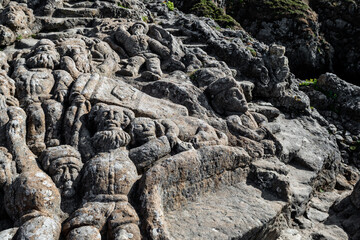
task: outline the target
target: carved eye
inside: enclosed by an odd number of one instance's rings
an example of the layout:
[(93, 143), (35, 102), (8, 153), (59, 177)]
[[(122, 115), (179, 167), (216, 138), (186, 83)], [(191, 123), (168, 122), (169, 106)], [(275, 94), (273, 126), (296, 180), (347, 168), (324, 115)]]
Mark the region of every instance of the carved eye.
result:
[(133, 127), (138, 130), (143, 129), (143, 126), (140, 124), (138, 124)]
[(58, 168), (56, 172), (56, 174), (60, 175), (63, 174), (64, 170), (63, 168)]
[(78, 169), (74, 167), (73, 167), (71, 168), (70, 169), (71, 175), (73, 176), (78, 174)]

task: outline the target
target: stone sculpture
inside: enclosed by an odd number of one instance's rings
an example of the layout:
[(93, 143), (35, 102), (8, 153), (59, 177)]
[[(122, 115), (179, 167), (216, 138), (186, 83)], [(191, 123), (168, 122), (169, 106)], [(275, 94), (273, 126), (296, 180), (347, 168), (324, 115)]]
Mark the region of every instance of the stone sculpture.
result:
[(179, 130), (176, 124), (170, 120), (152, 120), (154, 119), (139, 117), (141, 118), (136, 118), (131, 122), (130, 127), (131, 144), (134, 148), (130, 149), (129, 156), (136, 165), (139, 172), (142, 173), (152, 165), (159, 159), (167, 156), (171, 153), (175, 154), (192, 149), (192, 144), (183, 142), (178, 138)]
[(62, 146), (50, 147), (42, 153), (40, 161), (44, 170), (52, 179), (59, 190), (62, 197), (62, 202), (61, 204), (63, 212), (70, 213), (75, 210), (78, 204), (77, 203), (79, 200), (76, 194), (81, 177), (80, 172), (83, 166), (80, 153), (72, 147), (67, 145), (60, 145)]
[(26, 116), (24, 111), (17, 107), (11, 107), (8, 109), (9, 121), (7, 124), (7, 138), (16, 167), (18, 173), (10, 171), (12, 162), (9, 153), (2, 151), (1, 158), (9, 158), (3, 161), (5, 167), (2, 183), (5, 184), (5, 206), (6, 210), (9, 215), (19, 227), (17, 233), (18, 239), (38, 239), (43, 236), (49, 239), (59, 239), (61, 228), (60, 194), (50, 177), (43, 172), (37, 165), (35, 156), (26, 145), (25, 137), (26, 135)]
[[(92, 239), (96, 240), (175, 239), (360, 239), (360, 229), (357, 223), (360, 213), (358, 173), (360, 155), (359, 88), (340, 79), (332, 73), (323, 74), (317, 80), (305, 81), (298, 79), (289, 71), (288, 49), (276, 44), (267, 45), (254, 39), (243, 29), (221, 29), (213, 19), (184, 14), (179, 9), (188, 5), (201, 11), (201, 0), (177, 1), (156, 1), (122, 0), (94, 1), (63, 0), (29, 1), (0, 0), (0, 240), (73, 240)], [(350, 0), (338, 5), (355, 13), (357, 8)], [(214, 12), (218, 14), (225, 1), (213, 1)], [(346, 26), (339, 19), (327, 21), (325, 25)], [(284, 18), (278, 18), (278, 26), (286, 26)], [(307, 19), (300, 18), (301, 26), (308, 26)], [(320, 55), (315, 45), (306, 47)]]
[[(14, 79), (18, 90), (17, 95), (21, 100), (20, 105), (25, 108), (28, 115), (28, 122), (27, 143), (32, 151), (37, 154), (41, 153), (46, 147), (46, 145), (50, 146), (59, 145), (59, 133), (55, 130), (58, 130), (57, 126), (61, 120), (62, 112), (63, 108), (62, 103), (52, 99), (51, 93), (56, 83), (53, 75), (51, 69), (55, 68), (59, 62), (60, 57), (55, 48), (55, 44), (49, 40), (41, 40), (33, 48), (34, 52), (26, 57), (27, 59), (20, 58), (17, 62), (12, 76)], [(60, 89), (56, 91), (57, 95), (61, 94)], [(58, 96), (58, 99), (63, 100), (63, 97)], [(49, 130), (46, 137), (46, 132), (47, 128)], [(44, 112), (48, 113), (46, 116)]]
[(80, 38), (69, 38), (67, 39), (61, 39), (56, 43), (56, 47), (61, 56), (60, 65), (62, 70), (66, 70), (75, 80), (83, 73), (89, 73), (91, 69), (91, 55), (86, 45), (85, 41)]
[(128, 31), (123, 27), (125, 26), (120, 26), (115, 36), (117, 41), (121, 44), (129, 56), (128, 62), (126, 66), (121, 70), (121, 74), (128, 76), (134, 76), (138, 75), (139, 69), (145, 62), (147, 70), (142, 73), (142, 77), (151, 80), (156, 80), (160, 79), (162, 75), (162, 71), (160, 65), (160, 61), (159, 56), (166, 59), (170, 57), (170, 52), (169, 48), (163, 45), (159, 42), (157, 40), (153, 39), (146, 35), (149, 29), (148, 25), (143, 22), (137, 22), (132, 25)]
[(92, 113), (96, 126), (97, 133), (93, 136), (95, 147), (99, 153), (84, 164), (82, 180), (82, 191), (84, 192), (83, 205), (73, 213), (65, 223), (62, 230), (68, 239), (82, 239), (86, 238), (97, 239), (101, 239), (101, 231), (108, 229), (108, 236), (112, 239), (141, 239), (138, 223), (139, 219), (134, 209), (128, 202), (127, 196), (131, 188), (138, 177), (134, 163), (129, 159), (126, 147), (130, 141), (130, 136), (121, 128), (129, 121), (125, 118), (121, 107), (113, 106), (107, 106), (103, 104), (96, 106)]

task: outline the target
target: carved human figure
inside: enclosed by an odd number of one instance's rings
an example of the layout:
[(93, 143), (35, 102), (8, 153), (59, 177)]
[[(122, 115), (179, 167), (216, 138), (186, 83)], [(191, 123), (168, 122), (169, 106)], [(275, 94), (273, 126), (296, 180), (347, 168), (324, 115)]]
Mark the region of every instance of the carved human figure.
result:
[[(38, 42), (33, 48), (34, 54), (27, 55), (27, 59), (21, 58), (15, 62), (15, 69), (12, 75), (15, 81), (17, 90), (17, 96), (20, 100), (20, 105), (26, 110), (28, 117), (28, 122), (27, 143), (32, 151), (37, 155), (44, 150), (46, 145), (51, 146), (60, 144), (59, 122), (61, 122), (63, 106), (62, 102), (51, 99), (51, 92), (55, 85), (63, 80), (58, 78), (56, 83), (51, 69), (55, 68), (59, 60), (59, 55), (55, 48), (54, 42), (45, 39)], [(60, 91), (55, 90), (55, 96), (59, 95)], [(46, 68), (38, 68), (40, 67), (48, 67)]]
[[(101, 239), (101, 232), (107, 230), (108, 239), (141, 239), (138, 223), (139, 219), (133, 207), (129, 204), (127, 196), (131, 188), (138, 177), (135, 165), (129, 158), (126, 148), (130, 140), (130, 136), (122, 129), (128, 121), (123, 115), (123, 109), (116, 106), (107, 106), (104, 104), (97, 104), (91, 112), (92, 119), (95, 123), (97, 132), (102, 134), (94, 135), (96, 149), (100, 152), (94, 157), (85, 163), (81, 183), (82, 190), (84, 194), (83, 200), (84, 204), (70, 216), (63, 226), (63, 232), (67, 239), (71, 240), (80, 239)], [(106, 144), (114, 142), (115, 143), (108, 146)]]
[[(8, 34), (1, 39), (2, 43), (10, 44), (15, 41), (17, 36), (25, 37), (32, 34), (31, 30), (34, 24), (35, 20), (32, 9), (29, 9), (25, 4), (21, 4), (14, 1), (10, 1), (4, 9), (2, 10), (0, 18), (0, 26), (2, 25), (6, 26), (6, 29), (11, 31), (6, 31)], [(7, 38), (10, 41), (3, 41)], [(8, 35), (12, 35), (12, 37), (8, 38), (10, 36)]]
[(128, 145), (130, 141), (130, 135), (123, 130), (126, 128), (135, 117), (135, 114), (130, 110), (118, 106), (99, 103), (92, 108), (90, 115), (90, 119), (95, 123), (97, 131), (92, 138), (93, 145), (97, 151), (105, 152), (106, 151)]
[(87, 47), (86, 43), (80, 38), (68, 38), (64, 39), (61, 39), (56, 42), (56, 47), (61, 56), (60, 64), (60, 68), (70, 73), (73, 79), (77, 79), (82, 73), (89, 73), (91, 69), (91, 56), (90, 52)]
[(32, 50), (27, 57), (26, 63), (29, 68), (44, 68), (53, 69), (59, 65), (60, 59), (60, 55), (57, 51), (55, 47), (55, 44), (50, 40), (46, 39), (42, 39), (34, 46)]
[(226, 135), (222, 132), (216, 129), (210, 125), (204, 120), (193, 117), (187, 116), (189, 117), (183, 117), (175, 118), (171, 119), (177, 126), (179, 130), (179, 134), (178, 136), (180, 140), (191, 143), (195, 149), (197, 149), (205, 146), (218, 145), (228, 145), (228, 139)]
[(169, 120), (155, 120), (148, 118), (140, 117), (133, 120), (130, 125), (130, 132), (133, 148), (129, 151), (129, 156), (136, 165), (139, 173), (143, 173), (148, 168), (156, 161), (163, 157), (164, 157), (171, 153), (175, 154), (192, 149), (192, 144), (183, 142), (178, 137), (179, 133), (179, 129), (173, 121)]
[(119, 68), (120, 57), (119, 56), (110, 46), (109, 44), (96, 38), (87, 38), (83, 37), (82, 39), (85, 41), (90, 50), (92, 57), (92, 65), (94, 66), (94, 70), (103, 76), (111, 77)]
[(209, 97), (212, 106), (217, 113), (227, 116), (232, 115), (245, 113), (248, 109), (247, 101), (246, 100), (241, 86), (237, 83), (235, 79), (228, 77), (222, 78), (210, 84), (205, 91)]
[[(256, 141), (261, 141), (266, 135), (266, 130), (260, 127), (257, 122), (252, 113), (248, 112), (248, 105), (241, 86), (236, 80), (232, 78), (226, 77), (217, 80), (209, 85), (205, 91), (209, 97), (211, 102), (212, 106), (217, 113), (227, 116), (226, 120), (227, 126), (231, 133), (238, 137), (241, 136), (249, 138)], [(261, 118), (260, 114), (256, 114), (257, 117)], [(261, 117), (266, 118), (265, 115)]]
[(14, 80), (9, 77), (8, 77), (6, 72), (2, 70), (0, 70), (0, 146), (5, 146), (6, 144), (6, 124), (9, 120), (8, 116), (7, 111), (8, 106), (18, 106), (19, 104), (18, 100), (14, 97), (15, 93), (15, 84)]
[(129, 57), (127, 64), (121, 71), (121, 74), (128, 76), (136, 76), (138, 73), (141, 66), (146, 63), (147, 71), (142, 72), (142, 77), (143, 77), (149, 80), (156, 80), (160, 79), (162, 75), (162, 71), (160, 65), (160, 61), (159, 56), (165, 59), (170, 57), (170, 52), (169, 48), (165, 46), (158, 41), (148, 36), (147, 33), (149, 29), (146, 23), (142, 22), (137, 22), (132, 25), (128, 31), (126, 30), (124, 26), (120, 26), (115, 35), (116, 40), (118, 41), (125, 50)]
[[(60, 193), (49, 176), (47, 175), (38, 167), (35, 156), (26, 145), (26, 117), (25, 113), (21, 108), (15, 107), (8, 107), (9, 121), (7, 125), (7, 139), (18, 174), (7, 170), (11, 168), (11, 160), (8, 159), (2, 162), (5, 170), (1, 176), (1, 181), (5, 186), (5, 194), (4, 199), (6, 211), (19, 228), (16, 234), (17, 239), (25, 239), (34, 240), (42, 238), (49, 239), (58, 240), (60, 235), (61, 227)], [(9, 158), (10, 155), (0, 150), (0, 158)]]
[(60, 145), (62, 146), (50, 147), (48, 148), (42, 153), (40, 161), (45, 172), (47, 172), (54, 182), (56, 186), (60, 191), (62, 198), (61, 207), (64, 212), (69, 213), (73, 212), (77, 206), (78, 198), (77, 200), (79, 194), (76, 194), (78, 188), (80, 177), (80, 172), (83, 166), (80, 154), (77, 150), (70, 146), (66, 145)]

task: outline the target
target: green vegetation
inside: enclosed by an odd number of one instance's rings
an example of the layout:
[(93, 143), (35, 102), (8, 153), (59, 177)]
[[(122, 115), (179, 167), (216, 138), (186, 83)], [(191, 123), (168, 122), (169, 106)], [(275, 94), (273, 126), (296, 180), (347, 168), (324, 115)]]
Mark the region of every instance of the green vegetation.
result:
[(298, 85), (303, 86), (307, 86), (311, 85), (315, 86), (317, 84), (317, 80), (315, 77), (314, 79), (310, 78), (312, 79), (307, 79), (303, 82), (302, 82)]
[(356, 140), (358, 141), (352, 143), (352, 145), (348, 148), (352, 151), (360, 150), (360, 140)]
[(117, 4), (120, 8), (127, 9), (129, 8), (124, 6), (123, 6), (119, 1)]
[(337, 99), (338, 95), (334, 92), (330, 90), (329, 91), (325, 90), (317, 85), (317, 81), (318, 81), (315, 77), (314, 79), (310, 78), (312, 79), (307, 79), (299, 84), (299, 86), (310, 86), (314, 87), (314, 89), (323, 93), (327, 98), (332, 99)]
[(230, 16), (224, 13), (223, 9), (222, 9), (218, 7), (210, 0), (201, 0), (193, 6), (190, 10), (193, 13), (199, 16), (202, 16), (211, 18), (215, 20), (221, 27), (225, 27), (230, 28), (235, 26), (239, 26), (239, 24)]
[(248, 15), (247, 18), (254, 19), (259, 19), (257, 18), (266, 19), (270, 19), (272, 20), (284, 18), (295, 18), (299, 19), (308, 17), (310, 8), (303, 0), (227, 0), (226, 3), (226, 12), (233, 16), (238, 16), (239, 11), (242, 11), (242, 14)]
[(142, 20), (146, 23), (148, 23), (148, 17), (146, 16), (142, 16)]
[(23, 39), (23, 36), (22, 35), (18, 35), (16, 38), (17, 41), (19, 41)]
[(251, 47), (247, 47), (247, 51), (248, 49), (252, 55), (252, 56), (256, 57), (257, 55), (256, 51), (252, 48)]
[(200, 69), (197, 69), (188, 74), (189, 78), (193, 81), (196, 80), (196, 74), (195, 73)]
[(306, 17), (308, 9), (309, 9), (308, 5), (306, 4), (301, 0), (264, 0), (264, 4), (270, 9), (278, 16), (280, 17), (293, 16), (302, 17)]
[(163, 3), (167, 6), (170, 11), (173, 11), (175, 7), (174, 8), (174, 3), (170, 1), (164, 1)]

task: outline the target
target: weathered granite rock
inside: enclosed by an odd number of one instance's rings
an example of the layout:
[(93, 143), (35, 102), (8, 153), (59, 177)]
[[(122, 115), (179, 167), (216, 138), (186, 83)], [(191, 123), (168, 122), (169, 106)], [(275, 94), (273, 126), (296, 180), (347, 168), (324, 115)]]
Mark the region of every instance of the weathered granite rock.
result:
[[(195, 150), (188, 151), (178, 154), (159, 163), (150, 169), (143, 177), (140, 189), (140, 195), (141, 205), (143, 209), (145, 223), (144, 226), (152, 239), (161, 239), (170, 237), (171, 231), (167, 224), (166, 217), (166, 212), (172, 210), (181, 209), (182, 205), (195, 200), (199, 196), (207, 192), (216, 191), (216, 187), (222, 184), (229, 185), (243, 179), (244, 169), (251, 160), (244, 150), (221, 146), (216, 146), (212, 147), (206, 147)], [(213, 155), (214, 151), (218, 154)], [(190, 234), (185, 237), (191, 237)], [(178, 221), (182, 221), (180, 217)]]
[(85, 96), (89, 101), (100, 102), (116, 105), (128, 108), (141, 116), (146, 116), (154, 118), (170, 118), (176, 116), (185, 116), (189, 114), (185, 107), (172, 103), (168, 101), (151, 97), (148, 95), (143, 93), (120, 79), (113, 79), (102, 77), (97, 74), (85, 74), (80, 77), (77, 80), (74, 84), (71, 94), (79, 93)]
[[(1, 0), (0, 35), (0, 154), (0, 238), (9, 239), (169, 239), (346, 239), (360, 236), (359, 226), (358, 191), (359, 162), (360, 136), (358, 88), (341, 80), (329, 72), (310, 84), (299, 80), (289, 69), (300, 62), (293, 60), (294, 50), (277, 44), (266, 45), (253, 38), (238, 25), (233, 29), (222, 29), (216, 24), (225, 19), (208, 19), (182, 13), (169, 1), (152, 0), (148, 1), (129, 0), (113, 1), (23, 1), (19, 3)], [(291, 45), (310, 43), (299, 48), (304, 66), (320, 69), (327, 65), (325, 52), (319, 53), (316, 48), (327, 46), (317, 35), (303, 41), (296, 38)], [(268, 18), (266, 24), (258, 26), (254, 20), (253, 29), (269, 29), (279, 23), (277, 31), (285, 35), (293, 34), (298, 28), (282, 32), (289, 24), (298, 23), (297, 27), (312, 25), (312, 21), (292, 20), (288, 15), (285, 20)], [(227, 6), (230, 1), (216, 1), (217, 6), (206, 0), (211, 9)], [(313, 15), (314, 25), (304, 36), (319, 32)], [(329, 99), (328, 92), (337, 95)], [(258, 35), (268, 34), (265, 30)]]

